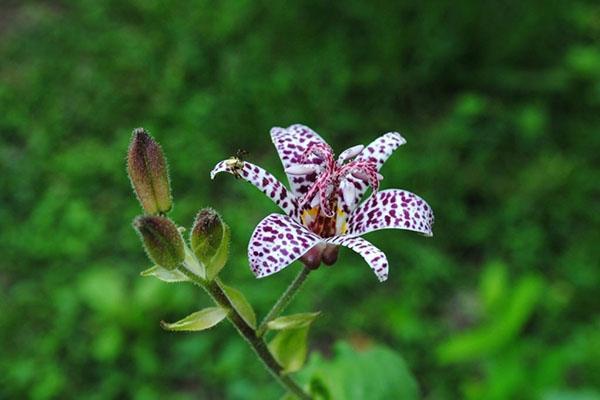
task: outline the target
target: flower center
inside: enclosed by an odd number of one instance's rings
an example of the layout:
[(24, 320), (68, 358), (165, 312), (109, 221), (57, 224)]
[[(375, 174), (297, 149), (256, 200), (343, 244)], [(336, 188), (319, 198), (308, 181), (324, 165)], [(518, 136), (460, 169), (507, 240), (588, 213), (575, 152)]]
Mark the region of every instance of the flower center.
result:
[[(334, 158), (333, 152), (329, 146), (319, 142), (308, 148), (302, 159), (304, 169), (300, 166), (297, 171), (316, 172), (317, 176), (314, 183), (300, 200), (301, 214), (302, 223), (309, 229), (322, 237), (328, 237), (345, 233), (347, 212), (343, 210), (351, 211), (349, 205), (343, 206), (348, 196), (341, 188), (342, 181), (346, 180), (363, 181), (377, 191), (381, 177), (378, 173), (376, 161), (367, 160), (351, 160), (362, 151), (363, 146), (356, 146), (347, 150), (341, 154), (337, 161)], [(356, 190), (351, 181), (346, 190), (351, 190), (350, 196), (355, 195)]]

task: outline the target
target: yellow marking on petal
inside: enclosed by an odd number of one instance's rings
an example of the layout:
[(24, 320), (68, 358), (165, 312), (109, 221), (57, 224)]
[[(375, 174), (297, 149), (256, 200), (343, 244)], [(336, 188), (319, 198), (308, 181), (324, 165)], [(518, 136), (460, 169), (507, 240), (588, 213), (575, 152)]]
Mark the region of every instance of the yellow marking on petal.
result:
[(347, 230), (347, 222), (346, 224), (347, 217), (346, 219), (347, 214), (339, 207), (337, 208), (336, 227), (336, 233), (341, 234), (345, 234)]
[(314, 221), (319, 211), (319, 207), (312, 207), (314, 208), (304, 210), (301, 217), (302, 223), (306, 226)]

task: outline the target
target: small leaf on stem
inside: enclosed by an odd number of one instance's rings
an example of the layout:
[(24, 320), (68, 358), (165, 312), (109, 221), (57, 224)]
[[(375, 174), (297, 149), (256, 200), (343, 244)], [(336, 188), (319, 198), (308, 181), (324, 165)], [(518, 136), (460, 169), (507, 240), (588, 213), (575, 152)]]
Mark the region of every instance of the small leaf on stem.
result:
[(175, 331), (200, 331), (208, 329), (214, 326), (224, 319), (228, 315), (228, 310), (222, 307), (211, 307), (191, 314), (184, 318), (174, 323), (168, 323), (161, 320), (161, 327), (166, 330)]
[(256, 316), (254, 311), (251, 305), (247, 300), (241, 291), (229, 286), (219, 282), (219, 284), (234, 307), (236, 311), (240, 314), (246, 323), (254, 329), (256, 329)]
[(279, 317), (268, 322), (267, 325), (268, 329), (275, 330), (279, 330), (294, 329), (301, 328), (309, 326), (320, 313), (321, 312), (315, 312), (313, 313), (302, 313)]
[(269, 349), (277, 361), (284, 369), (285, 374), (297, 371), (302, 368), (306, 358), (308, 350), (307, 341), (307, 337), (309, 326), (295, 329), (288, 329), (280, 331), (268, 345)]
[(158, 265), (154, 266), (141, 272), (140, 275), (144, 277), (153, 276), (160, 280), (169, 283), (189, 281), (188, 277), (177, 269), (173, 270), (169, 270)]

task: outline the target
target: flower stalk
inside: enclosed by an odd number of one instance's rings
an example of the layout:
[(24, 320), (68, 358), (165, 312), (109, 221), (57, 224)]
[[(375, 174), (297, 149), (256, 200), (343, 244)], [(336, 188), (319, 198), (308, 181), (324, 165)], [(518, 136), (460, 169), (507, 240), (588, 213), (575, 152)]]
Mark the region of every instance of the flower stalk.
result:
[[(278, 363), (268, 349), (266, 344), (262, 337), (248, 324), (235, 308), (227, 296), (218, 280), (207, 281), (184, 267), (178, 269), (189, 278), (192, 282), (206, 291), (216, 304), (229, 310), (227, 318), (237, 330), (240, 335), (249, 345), (266, 368), (279, 383), (286, 390), (302, 400), (310, 400), (311, 398), (290, 376), (283, 373), (283, 369)], [(306, 278), (307, 273), (303, 273), (305, 269), (302, 271), (286, 291), (282, 297), (287, 299), (283, 306), (289, 303), (294, 294), (290, 294), (290, 288), (297, 282), (299, 277), (303, 275), (302, 281)], [(276, 306), (281, 303), (281, 299), (277, 302)], [(301, 283), (295, 287), (299, 288)]]
[(279, 315), (286, 308), (302, 286), (311, 270), (308, 266), (304, 266), (285, 291), (280, 297), (265, 317), (257, 329), (256, 336), (262, 337), (266, 331), (268, 323)]

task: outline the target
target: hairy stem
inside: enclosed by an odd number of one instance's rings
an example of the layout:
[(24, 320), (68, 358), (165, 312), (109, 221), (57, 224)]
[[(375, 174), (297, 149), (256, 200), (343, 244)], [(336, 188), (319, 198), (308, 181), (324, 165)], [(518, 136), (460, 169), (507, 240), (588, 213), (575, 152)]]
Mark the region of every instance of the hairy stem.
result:
[(268, 349), (265, 342), (252, 327), (248, 325), (242, 317), (233, 306), (220, 285), (217, 281), (208, 282), (185, 268), (180, 268), (180, 271), (184, 273), (194, 283), (204, 289), (218, 305), (230, 310), (227, 317), (234, 326), (238, 332), (250, 346), (266, 368), (277, 381), (289, 392), (293, 394), (302, 400), (310, 400), (311, 398), (290, 376), (284, 375), (281, 367)]
[(298, 274), (268, 313), (263, 320), (256, 331), (258, 336), (263, 336), (267, 329), (268, 322), (278, 316), (288, 305), (304, 283), (310, 271), (309, 267), (303, 266), (302, 270)]

